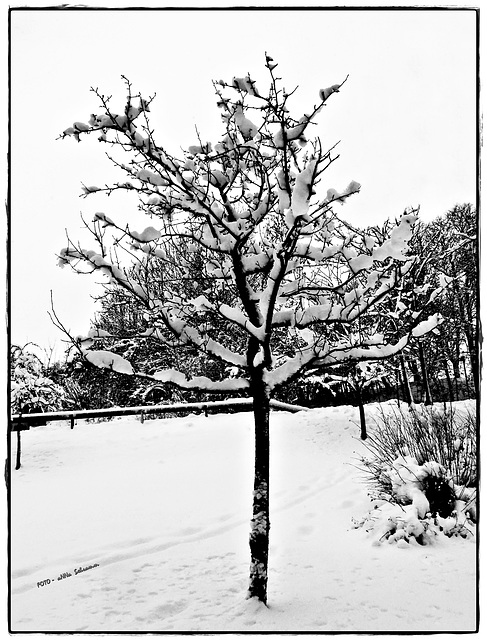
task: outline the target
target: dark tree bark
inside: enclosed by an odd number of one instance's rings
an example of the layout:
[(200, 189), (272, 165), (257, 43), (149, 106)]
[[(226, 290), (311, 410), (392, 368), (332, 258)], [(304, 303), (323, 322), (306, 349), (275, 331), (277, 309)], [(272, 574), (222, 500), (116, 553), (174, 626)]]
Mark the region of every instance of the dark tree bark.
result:
[(449, 397), (450, 403), (454, 402), (454, 396), (453, 387), (449, 372), (448, 366), (448, 362), (446, 358), (443, 359), (443, 364), (447, 382), (449, 394)]
[(462, 357), (461, 360), (463, 367), (465, 379), (467, 395), (468, 398), (471, 398), (471, 392), (466, 368), (465, 357)]
[(477, 344), (470, 332), (465, 332), (470, 358), (471, 368), (474, 385), (475, 397), (478, 397), (479, 393), (479, 372), (478, 367), (477, 348)]
[(399, 408), (400, 406), (400, 399), (401, 381), (401, 377), (399, 372), (396, 368), (396, 390), (397, 402)]
[[(479, 391), (479, 376), (477, 350), (478, 336), (477, 323), (473, 316), (472, 309), (467, 298), (462, 300), (462, 298), (459, 293), (458, 285), (456, 283), (455, 290), (460, 300), (459, 310), (462, 321), (462, 327), (470, 356), (471, 367), (476, 397), (478, 397)], [(473, 291), (475, 291), (475, 285), (473, 282), (471, 285)]]
[(413, 403), (413, 398), (411, 388), (408, 377), (406, 367), (405, 360), (403, 354), (400, 354), (399, 358), (400, 362), (403, 381), (405, 398), (406, 402), (410, 405), (414, 404)]
[(268, 564), (270, 523), (269, 516), (269, 476), (270, 444), (269, 431), (270, 397), (269, 390), (261, 376), (255, 374), (252, 379), (253, 408), (255, 428), (255, 463), (254, 478), (253, 511), (249, 541), (251, 554), (250, 575), (248, 598), (255, 597), (266, 605), (267, 599)]
[(412, 357), (409, 361), (410, 369), (413, 375), (413, 380), (416, 385), (420, 385), (421, 383), (421, 376), (416, 360)]
[(356, 395), (359, 411), (360, 421), (361, 435), (361, 439), (364, 440), (367, 438), (366, 421), (365, 417), (365, 413), (362, 395), (360, 387), (357, 386), (356, 391)]
[[(458, 383), (459, 375), (457, 375), (457, 371), (455, 371), (455, 363), (453, 363), (454, 367), (454, 376), (455, 394), (455, 398), (457, 402), (459, 399), (459, 392)], [(458, 368), (458, 372), (459, 374), (459, 370)]]
[(423, 346), (420, 342), (419, 344), (419, 355), (422, 374), (423, 384), (425, 395), (425, 405), (432, 405), (433, 403), (431, 391), (429, 381), (429, 377), (426, 362)]
[(21, 434), (19, 429), (17, 432), (17, 445), (16, 460), (16, 464), (15, 468), (16, 470), (20, 469), (21, 465)]
[(454, 377), (458, 379), (461, 377), (460, 368), (460, 331), (455, 332), (454, 354), (452, 358), (453, 369), (454, 373)]

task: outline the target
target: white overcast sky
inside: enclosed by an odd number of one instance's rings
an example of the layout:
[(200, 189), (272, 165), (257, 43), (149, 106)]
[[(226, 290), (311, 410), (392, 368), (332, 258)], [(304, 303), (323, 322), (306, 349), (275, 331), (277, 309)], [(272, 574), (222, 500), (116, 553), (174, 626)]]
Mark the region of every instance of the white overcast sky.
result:
[(340, 93), (332, 97), (314, 130), (328, 146), (339, 141), (340, 158), (322, 181), (323, 189), (345, 187), (352, 179), (362, 183), (362, 191), (339, 212), (356, 223), (366, 225), (399, 216), (408, 205), (420, 205), (423, 218), (429, 220), (459, 203), (476, 201), (476, 145), (476, 16), (474, 11), (285, 10), (276, 10), (188, 11), (83, 11), (49, 10), (13, 11), (11, 15), (11, 208), (10, 221), (11, 341), (17, 345), (32, 341), (46, 348), (58, 344), (61, 337), (48, 318), (52, 288), (57, 313), (75, 335), (87, 332), (95, 307), (89, 294), (96, 294), (101, 276), (80, 276), (56, 266), (56, 254), (66, 243), (66, 229), (72, 239), (82, 238), (80, 212), (89, 220), (97, 210), (126, 221), (137, 219), (129, 203), (98, 195), (80, 199), (81, 184), (102, 184), (118, 177), (104, 156), (105, 147), (86, 137), (79, 145), (72, 139), (56, 140), (59, 133), (76, 121), (86, 121), (99, 106), (90, 86), (113, 95), (113, 108), (123, 109), (124, 91), (122, 73), (145, 95), (158, 93), (151, 112), (157, 139), (172, 151), (196, 142), (196, 124), (205, 140), (217, 141), (221, 127), (211, 81), (250, 73), (260, 86), (265, 86), (264, 51), (274, 57), (287, 90), (300, 86), (294, 101), (297, 118), (318, 100), (319, 89), (349, 78)]

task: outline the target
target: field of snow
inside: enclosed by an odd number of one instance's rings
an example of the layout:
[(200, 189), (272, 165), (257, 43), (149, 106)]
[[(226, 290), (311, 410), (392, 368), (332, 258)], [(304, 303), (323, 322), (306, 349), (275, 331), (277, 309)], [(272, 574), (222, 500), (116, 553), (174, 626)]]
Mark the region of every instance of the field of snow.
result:
[[(11, 469), (11, 630), (15, 632), (41, 631), (62, 632), (301, 632), (458, 632), (476, 629), (476, 541), (439, 536), (433, 546), (373, 544), (365, 529), (353, 529), (352, 518), (360, 519), (371, 509), (363, 477), (354, 465), (356, 455), (366, 453), (359, 438), (358, 409), (349, 406), (312, 410), (295, 414), (271, 413), (271, 536), (268, 608), (246, 599), (249, 561), (248, 538), (252, 496), (253, 438), (252, 414), (246, 413), (140, 421), (127, 419), (97, 424), (77, 424), (72, 431), (67, 423), (56, 423), (22, 433), (22, 469)], [(15, 462), (15, 437), (11, 459)]]

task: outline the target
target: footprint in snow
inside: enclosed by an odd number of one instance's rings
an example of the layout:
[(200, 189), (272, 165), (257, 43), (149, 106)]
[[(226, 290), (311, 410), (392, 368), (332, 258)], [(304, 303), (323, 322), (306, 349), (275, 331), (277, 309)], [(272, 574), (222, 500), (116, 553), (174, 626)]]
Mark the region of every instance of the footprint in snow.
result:
[(202, 531), (202, 527), (188, 527), (179, 531), (179, 535), (185, 536), (189, 536), (198, 533)]
[(163, 619), (166, 617), (179, 613), (187, 607), (187, 602), (183, 600), (178, 601), (170, 601), (159, 606), (154, 609), (152, 609), (150, 613), (155, 617), (159, 619)]
[(312, 534), (315, 528), (316, 527), (308, 525), (304, 525), (297, 528), (297, 532), (299, 535), (307, 537), (308, 536)]

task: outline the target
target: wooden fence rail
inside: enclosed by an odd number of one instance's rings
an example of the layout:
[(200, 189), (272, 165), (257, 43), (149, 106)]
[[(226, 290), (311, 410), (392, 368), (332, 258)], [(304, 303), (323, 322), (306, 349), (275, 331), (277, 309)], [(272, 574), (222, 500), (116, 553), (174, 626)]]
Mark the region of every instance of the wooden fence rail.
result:
[[(206, 415), (211, 411), (232, 407), (248, 410), (252, 410), (252, 398), (238, 398), (218, 401), (191, 403), (177, 403), (173, 404), (127, 407), (118, 407), (103, 409), (58, 411), (41, 413), (21, 414), (13, 414), (9, 425), (12, 431), (28, 430), (32, 426), (41, 426), (53, 421), (70, 420), (73, 428), (74, 420), (81, 419), (137, 415), (143, 416), (153, 414), (186, 412), (195, 410), (204, 411)], [(297, 412), (308, 408), (278, 401), (270, 400), (271, 408), (293, 412)]]
[[(76, 419), (98, 418), (120, 416), (139, 415), (142, 423), (145, 415), (167, 413), (174, 413), (198, 410), (204, 412), (206, 416), (211, 411), (233, 407), (248, 411), (252, 409), (252, 398), (238, 398), (218, 401), (191, 403), (181, 403), (165, 405), (129, 407), (122, 408), (118, 407), (105, 409), (57, 411), (52, 412), (25, 414), (15, 414), (11, 416), (9, 427), (11, 431), (17, 432), (16, 470), (21, 467), (21, 431), (28, 430), (32, 427), (45, 425), (49, 422), (69, 420), (73, 430)], [(271, 399), (270, 404), (273, 409), (297, 412), (308, 408), (277, 401)]]

